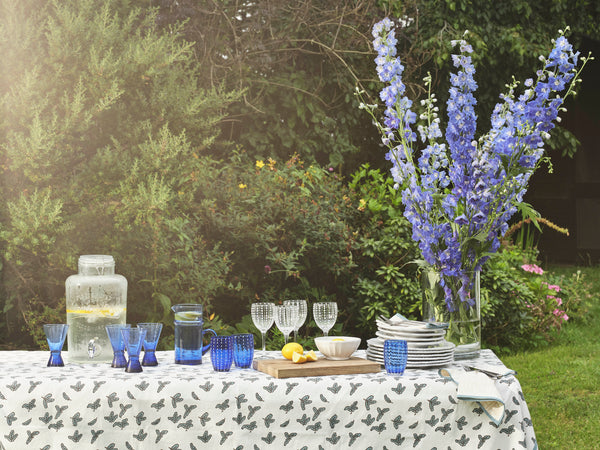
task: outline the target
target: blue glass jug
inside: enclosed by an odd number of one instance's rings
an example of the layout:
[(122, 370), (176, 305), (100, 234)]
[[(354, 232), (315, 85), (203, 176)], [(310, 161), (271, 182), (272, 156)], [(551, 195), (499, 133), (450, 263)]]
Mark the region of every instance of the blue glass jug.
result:
[(198, 304), (178, 304), (171, 307), (174, 313), (175, 359), (175, 364), (194, 365), (202, 364), (202, 357), (210, 348), (210, 343), (203, 347), (203, 334), (209, 330), (215, 336), (217, 335), (215, 331), (211, 329), (203, 330), (202, 305)]

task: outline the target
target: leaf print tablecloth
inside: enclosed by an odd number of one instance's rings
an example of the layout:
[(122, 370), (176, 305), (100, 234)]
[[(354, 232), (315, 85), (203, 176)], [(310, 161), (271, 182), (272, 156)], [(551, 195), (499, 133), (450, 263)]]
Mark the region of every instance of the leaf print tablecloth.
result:
[[(536, 448), (535, 436), (527, 406), (518, 380), (512, 375), (496, 382), (506, 405), (506, 413), (502, 423), (496, 426), (476, 403), (456, 400), (456, 384), (442, 378), (436, 369), (406, 371), (402, 377), (384, 373), (320, 377), (277, 379), (251, 369), (237, 369), (224, 373), (214, 372), (207, 354), (201, 366), (183, 366), (174, 364), (173, 352), (158, 352), (159, 366), (146, 368), (139, 374), (132, 374), (104, 365), (67, 364), (62, 368), (46, 368), (48, 352), (0, 351), (0, 448), (10, 449), (155, 449), (190, 450), (203, 448), (250, 449), (301, 449), (354, 448), (359, 449), (432, 448), (505, 449)], [(480, 359), (491, 364), (502, 364), (490, 350), (483, 350)], [(269, 356), (276, 357), (280, 353), (272, 352)]]

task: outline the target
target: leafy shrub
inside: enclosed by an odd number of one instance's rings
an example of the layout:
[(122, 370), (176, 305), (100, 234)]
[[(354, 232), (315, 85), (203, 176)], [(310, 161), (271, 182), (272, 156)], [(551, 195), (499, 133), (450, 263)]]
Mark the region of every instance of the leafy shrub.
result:
[(550, 284), (541, 277), (544, 273), (543, 269), (535, 264), (525, 264), (520, 267), (527, 273), (527, 285), (533, 293), (534, 302), (525, 305), (530, 311), (533, 317), (532, 326), (534, 332), (544, 336), (547, 340), (550, 332), (556, 330), (560, 330), (562, 324), (567, 321), (569, 317), (564, 309), (563, 302), (564, 290), (557, 284)]
[[(253, 161), (240, 149), (207, 185), (206, 200), (212, 198), (213, 214), (206, 217), (202, 234), (220, 243), (220, 248), (229, 255), (232, 266), (229, 279), (229, 289), (214, 301), (215, 311), (236, 325), (226, 332), (253, 332), (258, 342), (260, 338), (248, 315), (250, 301), (270, 301), (278, 303), (287, 298), (306, 298), (309, 303), (309, 314), (305, 325), (301, 330), (299, 341), (309, 348), (313, 347), (312, 337), (321, 334), (311, 317), (311, 304), (316, 301), (337, 301), (339, 308), (338, 322), (332, 333), (350, 333), (368, 338), (374, 335), (377, 314), (392, 315), (397, 312), (419, 319), (420, 291), (416, 276), (416, 246), (410, 236), (410, 230), (399, 208), (400, 200), (389, 178), (365, 165), (356, 173), (347, 187), (332, 170), (311, 165), (307, 167), (296, 155), (283, 163), (272, 159)], [(280, 348), (284, 338), (274, 327), (268, 334), (268, 347), (274, 349)]]
[(537, 251), (533, 249), (525, 250), (519, 247), (508, 245), (486, 263), (481, 275), (482, 291), (482, 319), (483, 325), (482, 338), (486, 344), (501, 350), (509, 349), (513, 351), (546, 345), (555, 338), (556, 334), (567, 321), (582, 316), (582, 303), (589, 294), (587, 285), (576, 274), (572, 277), (558, 276), (544, 270), (536, 264)]
[[(555, 297), (557, 308), (553, 309), (552, 313), (559, 318), (565, 315), (569, 318), (563, 317), (570, 323), (576, 321), (581, 321), (586, 322), (589, 318), (588, 313), (592, 302), (594, 298), (593, 294), (594, 288), (592, 284), (580, 270), (566, 269), (561, 270), (553, 267), (545, 273), (548, 277), (548, 282), (552, 288), (556, 293), (552, 292), (548, 295)], [(557, 285), (560, 290), (556, 290)]]
[(218, 136), (226, 108), (240, 93), (201, 86), (192, 52), (192, 44), (181, 39), (181, 26), (162, 32), (156, 26), (156, 11), (142, 10), (116, 0), (99, 3), (89, 0), (52, 2), (25, 0), (2, 5), (3, 21), (0, 30), (0, 52), (4, 57), (0, 73), (0, 230), (0, 246), (3, 255), (0, 312), (3, 318), (0, 341), (6, 345), (32, 346), (31, 334), (39, 338), (40, 323), (64, 320), (64, 279), (75, 271), (77, 256), (86, 253), (114, 254), (118, 272), (129, 278), (129, 320), (161, 320), (173, 301), (200, 301), (209, 307), (212, 296), (222, 287), (230, 266), (227, 253), (198, 233), (203, 204), (194, 203), (204, 187), (202, 175), (214, 172), (215, 163), (205, 155)]
[(410, 223), (403, 217), (400, 193), (393, 187), (393, 180), (379, 171), (364, 165), (354, 173), (350, 185), (358, 212), (354, 224), (357, 234), (357, 240), (354, 248), (356, 265), (353, 271), (352, 299), (349, 306), (349, 315), (353, 317), (353, 327), (358, 335), (367, 338), (373, 337), (376, 328), (375, 319), (378, 315), (393, 316), (396, 312), (415, 319), (420, 318), (420, 288), (416, 276), (417, 266), (414, 262), (418, 257), (418, 247), (411, 237)]
[(334, 172), (314, 165), (306, 166), (296, 155), (285, 161), (251, 159), (240, 149), (227, 163), (218, 177), (205, 191), (203, 201), (212, 202), (212, 212), (203, 218), (202, 234), (213, 241), (220, 242), (220, 246), (229, 256), (232, 265), (227, 290), (215, 302), (218, 311), (234, 320), (249, 312), (250, 301), (269, 301), (278, 303), (288, 298), (305, 298), (310, 302), (331, 299), (337, 300), (343, 317), (348, 290), (350, 269), (355, 265), (352, 252), (355, 235), (349, 224), (352, 208), (347, 189)]

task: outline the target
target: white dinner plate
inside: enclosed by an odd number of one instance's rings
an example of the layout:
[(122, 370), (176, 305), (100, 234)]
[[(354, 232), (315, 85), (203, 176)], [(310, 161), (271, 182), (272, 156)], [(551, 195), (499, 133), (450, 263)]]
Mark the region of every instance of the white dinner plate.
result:
[[(435, 352), (443, 349), (450, 348), (454, 348), (455, 345), (443, 339), (432, 342), (425, 342), (407, 341), (408, 352)], [(377, 337), (367, 340), (368, 347), (379, 350), (383, 353), (384, 342), (384, 338)]]
[(443, 352), (429, 353), (408, 353), (408, 357), (412, 359), (429, 358), (437, 358), (437, 357), (441, 358), (445, 357), (454, 356), (454, 350), (452, 349), (453, 350), (448, 350)]
[(367, 359), (375, 361), (380, 363), (383, 364), (384, 362), (383, 356), (375, 355), (371, 353), (367, 350), (366, 354), (367, 358)]
[(381, 350), (370, 347), (367, 347), (367, 350), (371, 353), (377, 355), (379, 355), (383, 357), (383, 351)]
[(408, 361), (416, 363), (426, 362), (433, 361), (439, 361), (446, 362), (450, 361), (454, 359), (454, 353), (444, 355), (409, 355), (407, 359)]
[(452, 363), (454, 359), (449, 359), (451, 360), (443, 361), (439, 361), (418, 362), (420, 363), (412, 362), (407, 362), (407, 368), (423, 368), (440, 367), (445, 366)]
[[(408, 358), (415, 357), (415, 358), (422, 357), (439, 357), (451, 355), (454, 355), (454, 348), (448, 348), (446, 349), (441, 349), (438, 351), (425, 352), (417, 351), (408, 351)], [(375, 355), (379, 355), (379, 356), (383, 357), (383, 351), (372, 347), (368, 347), (369, 352)]]
[(400, 334), (404, 336), (413, 336), (416, 338), (422, 339), (433, 338), (443, 336), (447, 333), (443, 329), (441, 333), (414, 333), (409, 330), (391, 330), (387, 328), (378, 328), (377, 331), (378, 333), (395, 334)]
[(423, 342), (427, 343), (436, 342), (440, 341), (444, 339), (444, 335), (434, 336), (429, 336), (407, 335), (399, 335), (395, 333), (378, 330), (375, 335), (383, 339), (398, 339), (405, 340), (408, 342)]
[[(440, 358), (424, 360), (413, 360), (407, 359), (407, 368), (418, 368), (439, 367), (447, 365), (454, 361), (454, 357), (449, 357), (447, 358)], [(367, 351), (366, 358), (377, 363), (384, 365), (383, 357), (376, 356)]]
[[(448, 341), (443, 340), (433, 345), (421, 347), (422, 346), (414, 346), (413, 343), (408, 343), (407, 350), (409, 355), (414, 354), (422, 354), (429, 355), (453, 353), (456, 345)], [(383, 340), (379, 338), (372, 338), (367, 341), (367, 348), (372, 352), (383, 355)]]
[(428, 347), (419, 347), (408, 345), (408, 353), (437, 353), (451, 350), (452, 352), (456, 348), (455, 344), (445, 340), (443, 340), (436, 344), (437, 345), (432, 345)]
[(384, 344), (384, 340), (380, 338), (376, 337), (374, 338), (368, 339), (367, 342), (368, 346), (379, 348), (383, 349)]
[(394, 326), (387, 325), (383, 324), (378, 324), (378, 329), (382, 331), (400, 334), (416, 335), (425, 336), (437, 336), (446, 334), (446, 330), (442, 329), (422, 329), (410, 327)]
[(449, 325), (441, 323), (437, 323), (433, 326), (431, 323), (420, 321), (405, 320), (395, 321), (384, 321), (376, 318), (376, 325), (383, 325), (397, 327), (409, 328), (417, 331), (420, 330), (427, 331), (439, 329), (447, 329)]
[[(383, 349), (385, 339), (381, 337), (375, 337), (367, 340), (367, 345), (372, 347), (377, 348)], [(454, 344), (444, 339), (439, 339), (434, 341), (431, 345), (427, 344), (430, 348), (445, 347), (454, 347)], [(412, 345), (415, 341), (407, 341), (409, 350), (410, 351)], [(427, 342), (432, 342), (430, 341), (424, 341)]]
[[(407, 359), (413, 361), (443, 359), (454, 358), (454, 348), (442, 352), (434, 353), (407, 353)], [(373, 356), (383, 359), (383, 352), (378, 351), (371, 348), (367, 348), (367, 353)]]
[(400, 339), (425, 340), (430, 340), (441, 339), (445, 337), (445, 333), (431, 334), (416, 334), (408, 332), (402, 332), (390, 331), (382, 329), (378, 329), (376, 333), (384, 334), (387, 335), (394, 336)]

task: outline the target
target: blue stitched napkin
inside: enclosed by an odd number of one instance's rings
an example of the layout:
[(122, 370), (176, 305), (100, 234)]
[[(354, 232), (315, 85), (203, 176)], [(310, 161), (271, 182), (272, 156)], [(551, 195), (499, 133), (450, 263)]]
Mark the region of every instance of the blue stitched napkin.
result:
[(459, 368), (443, 368), (438, 371), (441, 377), (451, 380), (457, 385), (457, 399), (465, 401), (470, 401), (478, 403), (491, 420), (497, 425), (501, 423), (504, 417), (505, 409), (505, 405), (495, 384), (495, 381), (482, 372), (478, 371), (465, 371)]

